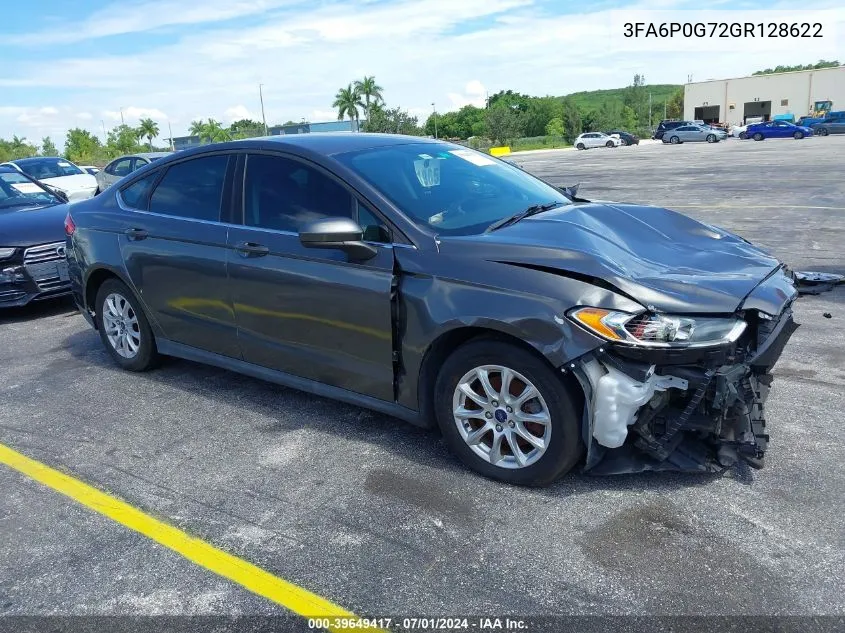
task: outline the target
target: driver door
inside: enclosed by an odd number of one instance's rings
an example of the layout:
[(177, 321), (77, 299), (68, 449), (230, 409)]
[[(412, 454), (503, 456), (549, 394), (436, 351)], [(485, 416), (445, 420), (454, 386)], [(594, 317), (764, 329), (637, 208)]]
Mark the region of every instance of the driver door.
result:
[[(365, 208), (355, 195), (342, 183), (320, 167), (291, 156), (257, 153), (246, 155), (242, 194), (235, 225), (229, 230), (227, 263), (241, 353), (247, 362), (392, 402), (393, 398), (393, 338), (391, 304), (394, 260), (393, 248), (375, 213)], [(353, 261), (341, 250), (306, 248), (297, 234), (306, 222), (339, 215), (356, 219), (379, 252), (367, 261)]]

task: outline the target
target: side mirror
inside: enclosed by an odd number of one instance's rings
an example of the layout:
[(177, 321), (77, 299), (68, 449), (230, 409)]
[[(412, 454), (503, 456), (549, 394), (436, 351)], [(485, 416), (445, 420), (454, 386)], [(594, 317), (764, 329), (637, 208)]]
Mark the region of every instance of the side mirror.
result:
[(580, 183), (570, 186), (559, 187), (559, 190), (565, 194), (573, 198), (577, 196), (577, 192), (580, 185)]
[(306, 225), (299, 233), (300, 241), (305, 247), (312, 248), (337, 249), (346, 252), (351, 260), (369, 260), (377, 254), (377, 249), (373, 246), (363, 242), (363, 230), (353, 219), (340, 217), (332, 217), (314, 221)]

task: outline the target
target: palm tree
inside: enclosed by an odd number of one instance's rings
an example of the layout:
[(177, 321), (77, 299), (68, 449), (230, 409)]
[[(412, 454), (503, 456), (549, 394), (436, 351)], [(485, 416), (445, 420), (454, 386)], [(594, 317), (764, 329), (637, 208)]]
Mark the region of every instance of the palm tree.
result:
[(375, 105), (383, 102), (383, 88), (376, 83), (374, 76), (366, 76), (361, 80), (355, 81), (354, 86), (359, 95), (364, 98), (364, 107), (368, 120), (371, 105)]
[(149, 118), (141, 119), (140, 124), (137, 130), (139, 138), (147, 137), (150, 151), (152, 151), (152, 139), (159, 135), (159, 128), (156, 122)]
[(200, 119), (191, 122), (189, 130), (189, 134), (193, 136), (202, 136), (203, 130), (205, 125), (204, 120)]
[(231, 140), (231, 135), (228, 129), (224, 128), (220, 122), (210, 118), (207, 123), (203, 127), (199, 137), (207, 139), (211, 143)]
[(348, 87), (339, 89), (332, 107), (338, 108), (338, 121), (343, 120), (344, 116), (349, 116), (350, 121), (355, 120), (357, 125), (359, 117), (359, 112), (358, 108), (364, 105), (361, 101), (360, 96), (356, 88), (350, 83)]

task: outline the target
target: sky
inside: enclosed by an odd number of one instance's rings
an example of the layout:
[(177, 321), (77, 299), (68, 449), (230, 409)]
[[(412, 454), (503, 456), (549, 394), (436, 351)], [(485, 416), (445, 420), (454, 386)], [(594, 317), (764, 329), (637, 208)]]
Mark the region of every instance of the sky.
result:
[[(679, 83), (745, 75), (762, 68), (835, 59), (845, 62), (845, 12), (839, 0), (820, 0), (798, 11), (794, 2), (760, 4), (741, 0), (717, 0), (707, 3), (708, 11), (696, 10), (701, 3), (677, 0), (575, 2), (568, 0), (202, 0), (41, 0), (36, 4), (4, 0), (0, 9), (0, 139), (18, 135), (38, 144), (48, 134), (61, 149), (67, 129), (80, 126), (100, 135), (123, 120), (133, 126), (144, 116), (157, 120), (163, 137), (185, 135), (192, 120), (214, 118), (226, 123), (243, 118), (262, 119), (258, 84), (262, 84), (267, 125), (293, 120), (325, 121), (337, 119), (331, 105), (338, 88), (366, 75), (375, 75), (389, 106), (399, 106), (424, 120), (432, 110), (449, 111), (467, 104), (483, 105), (487, 94), (508, 89), (534, 95), (562, 95), (577, 91), (626, 86), (638, 72), (650, 83)], [(807, 39), (624, 38), (624, 22), (700, 21), (822, 22), (822, 38)]]

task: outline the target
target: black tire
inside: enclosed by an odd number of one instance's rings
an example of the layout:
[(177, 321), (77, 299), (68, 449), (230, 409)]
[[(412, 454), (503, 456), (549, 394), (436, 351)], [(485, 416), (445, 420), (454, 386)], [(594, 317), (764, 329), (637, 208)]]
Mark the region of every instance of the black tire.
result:
[(679, 137), (672, 135), (669, 140), (671, 144), (680, 144), (680, 142), (681, 142)]
[(799, 131), (797, 131), (793, 134), (793, 138), (796, 140), (800, 140), (804, 138), (804, 136), (803, 132)]
[(713, 143), (717, 142), (717, 139), (715, 135), (713, 134), (709, 134), (708, 136), (707, 134), (706, 141), (709, 143)]
[[(468, 467), (487, 477), (515, 485), (538, 486), (548, 485), (570, 470), (577, 464), (583, 453), (583, 443), (581, 437), (581, 410), (561, 379), (543, 359), (515, 344), (489, 339), (477, 339), (460, 347), (449, 356), (441, 368), (434, 387), (434, 405), (436, 417), (444, 439), (451, 451)], [(453, 399), (459, 382), (469, 371), (485, 365), (502, 365), (522, 375), (538, 390), (548, 409), (551, 429), (548, 446), (535, 462), (520, 468), (507, 468), (493, 464), (473, 451), (460, 433), (453, 414)], [(534, 401), (530, 398), (522, 407)], [(507, 450), (513, 456), (512, 448)]]
[[(95, 307), (95, 318), (97, 327), (102, 343), (114, 361), (123, 369), (138, 372), (149, 370), (157, 365), (160, 359), (153, 334), (146, 316), (139, 301), (131, 290), (122, 282), (116, 279), (109, 279), (102, 284), (97, 293)], [(127, 314), (136, 321), (137, 328), (131, 326), (140, 342), (134, 354), (130, 357), (122, 356), (109, 339), (104, 322), (105, 303), (111, 294), (124, 298), (128, 305)]]
[(744, 131), (739, 134), (739, 139), (741, 140), (745, 140), (749, 137), (747, 137), (747, 133)]
[(756, 141), (760, 141), (764, 140), (764, 136), (759, 132), (758, 132), (754, 134), (752, 138)]
[(576, 149), (580, 150), (584, 150), (585, 149), (585, 145), (583, 143), (579, 143), (576, 145)]
[(827, 128), (819, 128), (818, 130), (818, 134), (821, 136), (828, 136), (829, 134), (829, 132)]
[(615, 146), (615, 144), (611, 141), (609, 141), (606, 143), (606, 147), (611, 148)]

